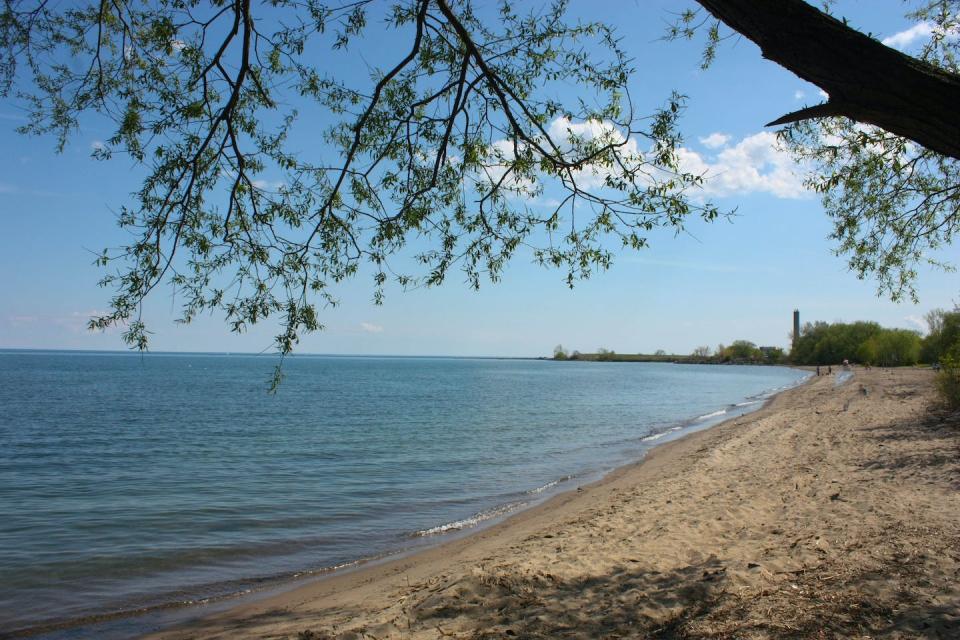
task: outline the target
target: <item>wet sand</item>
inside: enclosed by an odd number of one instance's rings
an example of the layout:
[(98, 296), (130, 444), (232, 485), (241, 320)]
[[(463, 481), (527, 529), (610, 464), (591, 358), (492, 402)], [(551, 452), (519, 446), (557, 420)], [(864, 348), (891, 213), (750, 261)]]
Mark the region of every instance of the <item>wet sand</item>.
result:
[(930, 370), (859, 370), (845, 384), (835, 385), (836, 376), (824, 376), (777, 396), (763, 409), (655, 448), (643, 462), (617, 470), (599, 483), (567, 493), (483, 531), (410, 556), (325, 579), (148, 637), (153, 639), (222, 638), (360, 639), (411, 638), (938, 638), (960, 638), (960, 417), (936, 410)]

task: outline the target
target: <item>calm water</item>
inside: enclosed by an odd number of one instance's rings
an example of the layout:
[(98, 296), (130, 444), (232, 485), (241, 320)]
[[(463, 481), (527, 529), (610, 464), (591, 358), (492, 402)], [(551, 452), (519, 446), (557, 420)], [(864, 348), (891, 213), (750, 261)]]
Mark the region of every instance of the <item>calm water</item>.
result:
[(682, 425), (696, 425), (757, 406), (764, 393), (795, 383), (803, 373), (782, 368), (408, 358), (295, 357), (285, 363), (287, 378), (275, 397), (265, 393), (275, 359), (271, 356), (0, 352), (0, 631), (237, 592), (266, 579), (326, 568), (411, 547), (531, 503), (640, 456), (663, 435)]

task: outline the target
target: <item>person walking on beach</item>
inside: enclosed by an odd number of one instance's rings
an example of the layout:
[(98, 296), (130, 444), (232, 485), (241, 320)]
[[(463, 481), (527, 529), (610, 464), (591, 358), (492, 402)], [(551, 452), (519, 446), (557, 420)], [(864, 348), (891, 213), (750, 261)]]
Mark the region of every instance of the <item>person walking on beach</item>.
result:
[(820, 366), (818, 364), (816, 370), (816, 375), (819, 377), (821, 374)]

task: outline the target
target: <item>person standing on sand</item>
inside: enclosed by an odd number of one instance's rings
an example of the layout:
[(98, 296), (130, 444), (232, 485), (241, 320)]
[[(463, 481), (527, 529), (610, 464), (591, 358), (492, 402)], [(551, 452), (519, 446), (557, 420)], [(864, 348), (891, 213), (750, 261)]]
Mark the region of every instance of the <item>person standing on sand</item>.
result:
[(820, 367), (818, 364), (816, 370), (816, 375), (819, 377), (821, 374)]

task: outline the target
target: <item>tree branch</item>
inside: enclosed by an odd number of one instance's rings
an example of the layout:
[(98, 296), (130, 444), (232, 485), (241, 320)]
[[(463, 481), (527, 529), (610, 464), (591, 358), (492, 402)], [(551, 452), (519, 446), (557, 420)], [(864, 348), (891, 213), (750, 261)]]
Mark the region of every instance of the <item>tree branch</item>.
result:
[(878, 126), (887, 131), (912, 140), (940, 154), (960, 159), (960, 77), (895, 50), (833, 18), (801, 0), (697, 0), (699, 4), (730, 27), (758, 45), (764, 56), (827, 92), (834, 108), (793, 118), (786, 116), (770, 124), (779, 124), (805, 118), (842, 115), (857, 121)]
[(817, 118), (839, 116), (844, 115), (842, 106), (832, 102), (827, 102), (788, 113), (773, 121), (766, 124), (765, 126), (775, 126), (797, 122), (804, 120)]

